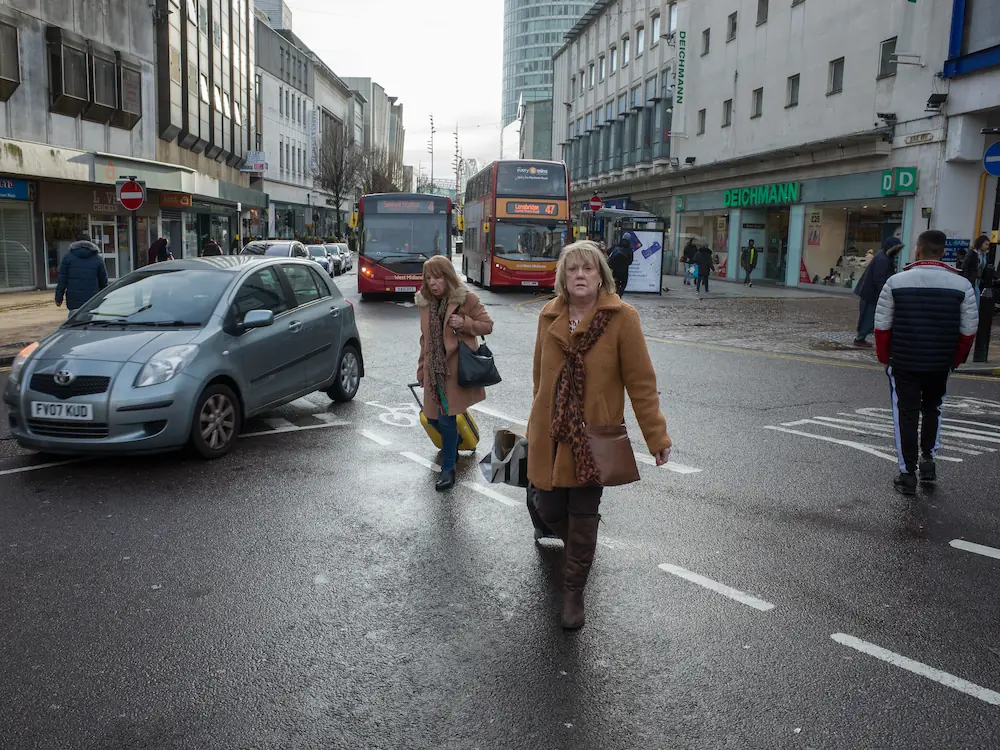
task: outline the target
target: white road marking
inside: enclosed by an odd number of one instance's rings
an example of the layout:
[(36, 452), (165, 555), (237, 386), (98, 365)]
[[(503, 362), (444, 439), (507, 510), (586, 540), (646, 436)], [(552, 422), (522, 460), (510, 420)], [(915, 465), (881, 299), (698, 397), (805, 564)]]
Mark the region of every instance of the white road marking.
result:
[(500, 503), (512, 507), (523, 507), (525, 503), (516, 501), (501, 493), (489, 487), (470, 481), (463, 481), (463, 486)]
[(758, 610), (764, 612), (774, 609), (775, 605), (698, 574), (675, 565), (669, 564), (660, 564), (658, 567), (665, 572), (679, 577), (708, 589), (712, 590), (734, 600)]
[(300, 426), (293, 425), (289, 423), (290, 427), (284, 427), (250, 433), (241, 434), (239, 438), (247, 438), (272, 435), (292, 433), (293, 432), (323, 429), (334, 427), (341, 427), (350, 426), (352, 423), (345, 421), (338, 421), (319, 424)]
[(950, 542), (950, 546), (965, 551), (978, 554), (1000, 560), (1000, 549), (961, 540), (954, 540)]
[(288, 420), (282, 417), (263, 418), (262, 421), (279, 431), (287, 431), (296, 427), (294, 424)]
[(304, 397), (302, 397), (285, 405), (287, 406), (294, 407), (298, 409), (313, 410), (320, 407), (319, 405)]
[(309, 415), (311, 417), (332, 425), (336, 425), (343, 426), (349, 424), (336, 415), (328, 412), (320, 412)]
[(881, 660), (959, 691), (995, 706), (1000, 706), (1000, 693), (980, 686), (966, 680), (916, 661), (844, 633), (836, 633), (830, 636), (836, 642)]
[(71, 459), (63, 461), (53, 462), (38, 464), (11, 469), (0, 470), (0, 476), (10, 475), (29, 472), (81, 462), (88, 459), (83, 458)]
[(764, 426), (764, 429), (771, 430), (837, 444), (847, 447), (853, 448), (893, 462), (897, 462), (897, 457), (879, 450), (874, 446), (858, 442), (817, 435), (802, 431), (776, 426)]
[[(816, 425), (857, 434), (879, 437), (891, 438), (895, 435), (892, 425), (881, 425), (822, 417), (817, 417), (810, 419), (804, 419), (781, 424), (785, 427), (793, 427), (807, 425)], [(942, 449), (975, 456), (983, 455), (983, 452), (996, 452), (996, 449), (976, 445), (972, 446), (964, 443), (954, 443), (950, 441), (942, 443)], [(941, 431), (942, 437), (949, 436), (955, 436), (962, 437), (963, 435)], [(869, 429), (859, 429), (864, 427)]]
[(432, 462), (424, 457), (414, 453), (406, 451), (407, 452), (401, 452), (400, 455), (430, 470), (437, 472), (441, 472), (442, 470), (441, 466)]
[(392, 445), (391, 441), (375, 433), (368, 430), (363, 429), (358, 431), (359, 434), (381, 446), (386, 447)]
[(516, 418), (482, 405), (476, 405), (471, 407), (472, 410), (515, 424), (523, 426), (527, 426), (527, 421)]
[[(704, 470), (673, 462), (672, 461), (658, 468), (660, 468), (680, 474), (692, 474), (701, 472)], [(648, 454), (634, 451), (636, 460), (641, 463), (656, 467), (656, 459)]]

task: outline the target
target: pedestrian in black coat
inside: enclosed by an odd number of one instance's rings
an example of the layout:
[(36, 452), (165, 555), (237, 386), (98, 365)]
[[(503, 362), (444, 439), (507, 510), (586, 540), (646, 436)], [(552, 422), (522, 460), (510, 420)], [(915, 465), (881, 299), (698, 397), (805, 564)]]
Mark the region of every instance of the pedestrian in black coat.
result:
[(711, 272), (715, 270), (714, 261), (712, 253), (708, 246), (704, 245), (700, 247), (695, 255), (695, 263), (698, 268), (698, 277), (696, 281), (696, 293), (700, 296), (702, 284), (704, 286), (705, 294), (709, 294), (709, 279)]
[(69, 252), (64, 256), (60, 266), (55, 294), (55, 304), (60, 307), (65, 299), (70, 315), (108, 285), (107, 269), (98, 247), (91, 241), (88, 233), (80, 233), (77, 241), (70, 245)]
[(880, 294), (886, 282), (895, 272), (895, 258), (903, 248), (901, 241), (894, 236), (883, 241), (881, 250), (871, 260), (854, 292), (860, 299), (860, 305), (857, 333), (854, 345), (860, 347), (870, 347), (873, 345), (866, 339), (875, 331), (875, 312)]
[(608, 258), (608, 262), (611, 268), (616, 285), (616, 291), (619, 296), (622, 296), (627, 285), (629, 274), (629, 268), (633, 261), (634, 253), (630, 239), (627, 235), (623, 235), (616, 246), (612, 251)]

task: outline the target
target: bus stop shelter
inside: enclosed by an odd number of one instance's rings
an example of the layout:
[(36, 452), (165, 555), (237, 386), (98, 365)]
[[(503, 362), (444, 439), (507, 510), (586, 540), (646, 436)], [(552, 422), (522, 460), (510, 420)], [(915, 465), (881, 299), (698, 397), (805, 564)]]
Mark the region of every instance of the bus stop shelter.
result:
[(668, 253), (665, 221), (651, 213), (643, 211), (606, 207), (594, 211), (586, 207), (581, 214), (587, 224), (589, 237), (602, 237), (609, 250), (624, 236), (628, 237), (632, 245), (634, 256), (629, 272), (629, 281), (626, 291), (631, 292), (662, 294), (662, 277), (667, 264), (666, 257)]

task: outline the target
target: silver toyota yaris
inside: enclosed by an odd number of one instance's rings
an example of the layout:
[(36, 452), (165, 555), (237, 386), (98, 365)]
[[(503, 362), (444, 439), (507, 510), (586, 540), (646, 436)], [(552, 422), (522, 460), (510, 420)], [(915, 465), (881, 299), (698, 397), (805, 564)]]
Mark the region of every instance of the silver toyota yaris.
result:
[(246, 418), (319, 390), (337, 401), (350, 401), (356, 394), (365, 371), (353, 307), (312, 260), (224, 256), (158, 263), (133, 272), (94, 297), (55, 332), (23, 350), (15, 360), (3, 397), (8, 406), (11, 434), (23, 447), (56, 454), (160, 453), (189, 445), (208, 459), (224, 456), (232, 447)]

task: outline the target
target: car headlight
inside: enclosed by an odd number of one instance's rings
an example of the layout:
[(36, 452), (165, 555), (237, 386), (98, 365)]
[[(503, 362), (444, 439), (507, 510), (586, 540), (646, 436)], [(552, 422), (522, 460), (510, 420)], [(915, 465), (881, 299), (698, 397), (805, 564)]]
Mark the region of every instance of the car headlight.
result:
[(19, 383), (21, 374), (31, 355), (39, 348), (39, 342), (34, 342), (21, 350), (15, 358), (12, 364), (11, 372), (9, 378), (11, 382), (15, 385)]
[(160, 384), (169, 381), (193, 360), (198, 350), (197, 345), (188, 344), (169, 347), (158, 352), (145, 364), (137, 377), (134, 385), (138, 388)]

